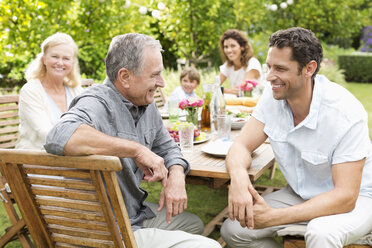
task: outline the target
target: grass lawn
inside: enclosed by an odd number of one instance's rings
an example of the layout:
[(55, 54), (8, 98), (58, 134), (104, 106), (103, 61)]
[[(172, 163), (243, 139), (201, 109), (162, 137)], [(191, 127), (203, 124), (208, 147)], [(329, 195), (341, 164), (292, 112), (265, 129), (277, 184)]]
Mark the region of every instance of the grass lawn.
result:
[(347, 89), (362, 103), (368, 114), (368, 117), (369, 135), (372, 140), (372, 83), (354, 83), (350, 83), (341, 84)]

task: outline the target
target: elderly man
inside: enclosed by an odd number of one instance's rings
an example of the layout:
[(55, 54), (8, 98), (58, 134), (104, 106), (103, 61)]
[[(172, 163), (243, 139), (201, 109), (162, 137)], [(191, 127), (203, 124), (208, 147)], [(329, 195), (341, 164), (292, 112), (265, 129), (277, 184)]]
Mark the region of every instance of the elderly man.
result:
[[(308, 226), (305, 235), (306, 247), (317, 248), (342, 247), (351, 243), (372, 230), (372, 162), (371, 143), (369, 138), (366, 112), (358, 100), (344, 88), (337, 84), (331, 82), (324, 76), (316, 76), (323, 56), (321, 44), (311, 31), (301, 28), (291, 28), (278, 31), (270, 37), (267, 63), (269, 70), (267, 80), (271, 83), (266, 88), (252, 116), (231, 148), (227, 157), (227, 165), (231, 180), (229, 191), (229, 218), (223, 224), (221, 234), (230, 247), (248, 247), (273, 248), (282, 246), (272, 238), (278, 230), (292, 223), (301, 223)], [(262, 198), (253, 188), (246, 171), (252, 161), (251, 153), (268, 138), (269, 138), (278, 164), (288, 183), (287, 187)]]
[[(97, 154), (119, 156), (123, 167), (122, 171), (117, 174), (120, 187), (122, 191), (137, 243), (141, 247), (221, 247), (216, 241), (199, 235), (203, 230), (203, 224), (197, 216), (183, 211), (187, 206), (187, 198), (185, 186), (185, 175), (189, 169), (189, 164), (182, 156), (180, 150), (168, 133), (163, 125), (161, 117), (154, 102), (154, 93), (157, 87), (164, 87), (164, 82), (161, 74), (163, 67), (160, 42), (146, 35), (133, 33), (114, 37), (111, 43), (105, 60), (107, 77), (103, 84), (90, 88), (74, 99), (68, 112), (62, 116), (60, 122), (49, 132), (45, 146), (48, 152), (60, 155), (82, 155)], [(162, 181), (163, 189), (160, 197), (159, 206), (145, 201), (148, 193), (139, 187), (142, 179), (149, 182)]]

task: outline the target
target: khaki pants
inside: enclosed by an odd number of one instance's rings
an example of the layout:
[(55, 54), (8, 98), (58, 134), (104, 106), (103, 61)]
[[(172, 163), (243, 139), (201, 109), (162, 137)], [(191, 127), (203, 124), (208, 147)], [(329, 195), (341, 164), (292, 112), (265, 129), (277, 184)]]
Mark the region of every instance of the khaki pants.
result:
[(137, 243), (140, 248), (165, 248), (169, 247), (176, 248), (221, 248), (218, 242), (214, 240), (200, 235), (203, 231), (204, 226), (200, 218), (193, 214), (186, 212), (173, 217), (170, 224), (166, 223), (165, 219), (166, 215), (165, 208), (160, 212), (157, 212), (157, 204), (146, 202), (146, 203), (156, 215), (154, 218), (144, 221), (144, 228), (138, 230), (134, 232), (134, 235)]
[[(306, 244), (306, 248), (341, 248), (346, 245), (351, 244), (366, 234), (372, 231), (372, 213), (371, 209), (372, 203), (372, 198), (359, 196), (355, 207), (352, 211), (347, 213), (320, 217), (305, 223), (296, 223), (307, 225), (305, 236)], [(249, 230), (248, 228), (241, 228), (239, 221), (227, 219), (223, 224), (221, 230), (221, 235), (225, 242), (232, 248), (238, 247), (251, 248), (277, 248), (282, 247), (282, 244), (277, 243), (273, 238), (276, 234), (278, 230), (291, 225), (275, 226), (262, 229)], [(286, 207), (303, 203), (305, 201), (297, 195), (289, 186), (263, 197), (271, 207), (278, 208)]]

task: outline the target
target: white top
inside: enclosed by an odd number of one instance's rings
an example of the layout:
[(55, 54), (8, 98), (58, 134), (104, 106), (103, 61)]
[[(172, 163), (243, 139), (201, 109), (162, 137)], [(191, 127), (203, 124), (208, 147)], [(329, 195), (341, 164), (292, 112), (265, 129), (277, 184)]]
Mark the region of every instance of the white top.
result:
[(189, 94), (188, 94), (183, 90), (182, 86), (178, 86), (173, 90), (164, 107), (164, 110), (167, 110), (168, 108), (168, 102), (174, 100), (179, 102), (180, 101), (184, 99), (187, 99), (191, 97), (195, 98), (197, 97), (194, 91), (193, 91)]
[(286, 100), (275, 100), (272, 95), (272, 90), (270, 84), (266, 87), (252, 115), (258, 120), (264, 124), (264, 131), (268, 136), (274, 152), (276, 161), (282, 173), (293, 190), (304, 199), (309, 199), (334, 188), (331, 169), (333, 164), (356, 161), (366, 158), (360, 190), (362, 196), (372, 197), (372, 146), (369, 138), (368, 123), (368, 116), (363, 106), (351, 93), (341, 86), (329, 81), (324, 75), (318, 75), (315, 79), (312, 100), (308, 116), (294, 128), (293, 115)]
[[(48, 96), (39, 79), (33, 79), (26, 83), (22, 88), (20, 92), (19, 113), (20, 122), (19, 129), (19, 135), (16, 146), (17, 149), (38, 149), (43, 150), (47, 134), (53, 126), (57, 123), (58, 119), (55, 119), (53, 109), (48, 98)], [(73, 98), (82, 92), (84, 90), (79, 86), (73, 88), (68, 86), (68, 90)]]
[[(56, 122), (60, 119), (60, 117), (63, 113), (59, 108), (50, 95), (47, 92), (48, 101), (49, 99), (50, 106), (52, 109), (53, 115)], [(73, 98), (70, 93), (68, 86), (64, 85), (66, 96), (66, 100), (67, 106), (69, 106)]]
[(234, 70), (234, 66), (228, 66), (226, 61), (223, 65), (220, 66), (220, 72), (228, 78), (229, 78), (230, 83), (230, 87), (237, 86), (239, 86), (244, 80), (244, 78), (247, 72), (253, 69), (256, 69), (260, 74), (261, 77), (262, 73), (261, 65), (257, 58), (253, 57), (252, 56), (248, 62), (248, 66), (244, 68), (245, 67), (242, 67), (238, 70)]

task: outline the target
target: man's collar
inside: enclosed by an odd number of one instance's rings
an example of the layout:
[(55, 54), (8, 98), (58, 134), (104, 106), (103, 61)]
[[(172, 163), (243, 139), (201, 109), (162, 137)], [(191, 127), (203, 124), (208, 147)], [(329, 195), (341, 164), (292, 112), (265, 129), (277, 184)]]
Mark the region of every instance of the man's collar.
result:
[(317, 75), (314, 79), (314, 85), (313, 89), (312, 98), (310, 106), (310, 110), (305, 122), (304, 121), (304, 126), (308, 127), (310, 129), (316, 129), (317, 125), (319, 112), (322, 98), (322, 89), (321, 91), (323, 80), (324, 80), (324, 76), (319, 76)]

